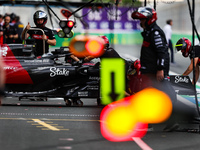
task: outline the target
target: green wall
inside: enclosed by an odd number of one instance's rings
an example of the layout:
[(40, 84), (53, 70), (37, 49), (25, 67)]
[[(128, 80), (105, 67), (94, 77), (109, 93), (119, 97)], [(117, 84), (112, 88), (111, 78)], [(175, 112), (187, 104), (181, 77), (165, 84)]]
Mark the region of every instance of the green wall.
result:
[[(142, 37), (140, 33), (141, 32), (135, 31), (137, 32), (127, 33), (113, 33), (115, 34), (109, 33), (102, 34), (96, 33), (92, 33), (89, 35), (98, 35), (96, 36), (102, 35), (106, 35), (109, 39), (110, 42), (114, 44), (130, 45), (135, 44), (141, 44), (142, 42)], [(81, 33), (77, 33), (71, 38), (60, 38), (56, 35), (55, 35), (57, 42), (56, 47), (64, 46), (68, 46), (71, 39), (77, 35), (81, 35)]]
[[(175, 46), (176, 42), (181, 38), (183, 37), (188, 38), (191, 42), (192, 40), (192, 35), (191, 34), (187, 34), (175, 33), (177, 34), (173, 34), (172, 37), (173, 46)], [(194, 38), (197, 39), (197, 37)]]
[[(115, 34), (109, 33), (102, 34), (96, 33), (92, 33), (89, 35), (106, 35), (109, 39), (111, 43), (116, 44), (127, 45), (142, 44), (142, 39), (143, 41), (140, 31), (134, 31), (136, 32), (124, 33), (113, 33)], [(57, 42), (56, 47), (67, 46), (68, 46), (71, 39), (77, 35), (81, 35), (81, 33), (75, 33), (73, 37), (71, 38), (59, 38), (56, 34), (56, 38)], [(185, 37), (191, 40), (192, 40), (192, 35), (188, 34), (175, 33), (172, 35), (172, 39), (173, 45), (174, 47), (176, 43), (180, 38)]]

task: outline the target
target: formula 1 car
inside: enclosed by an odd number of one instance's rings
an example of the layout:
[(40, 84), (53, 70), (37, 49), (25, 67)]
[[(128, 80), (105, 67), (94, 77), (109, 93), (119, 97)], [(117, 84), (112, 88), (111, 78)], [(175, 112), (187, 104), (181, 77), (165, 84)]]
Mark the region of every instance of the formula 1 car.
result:
[[(99, 89), (99, 79), (100, 81), (99, 72), (99, 66), (92, 63), (76, 63), (70, 62), (70, 52), (68, 51), (68, 47), (62, 47), (54, 51), (50, 54), (46, 54), (36, 59), (33, 53), (35, 48), (34, 45), (24, 44), (5, 44), (1, 46), (0, 50), (5, 65), (4, 70), (6, 71), (6, 75), (5, 96), (19, 97), (19, 101), (23, 98), (41, 98), (46, 99), (52, 97), (60, 98), (64, 98), (65, 102), (67, 106), (71, 106), (71, 102), (75, 101), (78, 105), (82, 105), (81, 101), (78, 100), (81, 98), (100, 98)], [(62, 57), (64, 59), (57, 60)]]
[[(131, 63), (128, 71), (127, 74), (129, 80), (128, 85), (128, 91), (131, 95), (138, 92), (142, 89), (148, 86), (146, 85), (149, 80), (148, 77), (143, 76), (143, 79), (147, 78), (147, 79), (142, 85), (141, 65), (139, 60), (135, 60), (132, 64)], [(194, 89), (194, 86), (191, 81), (189, 77), (190, 76), (176, 75), (169, 75), (168, 77), (168, 81), (169, 81), (173, 89), (176, 93), (176, 94), (181, 95), (195, 95), (196, 93)]]
[[(75, 105), (82, 106), (83, 104), (80, 98), (96, 98), (98, 106), (100, 103), (100, 90), (99, 86), (100, 76), (100, 72), (99, 63), (87, 63), (77, 62), (71, 58), (71, 54), (68, 47), (61, 47), (50, 52), (52, 53), (45, 54), (44, 39), (43, 42), (43, 55), (38, 57), (35, 56), (36, 48), (33, 39), (26, 39), (24, 44), (6, 44), (0, 45), (0, 53), (3, 58), (4, 64), (5, 64), (4, 69), (6, 73), (5, 92), (5, 97), (19, 97), (19, 100), (26, 98), (31, 100), (38, 99), (57, 98), (63, 98), (67, 106)], [(42, 30), (37, 28), (33, 28), (29, 30)], [(132, 61), (128, 62), (132, 64)]]
[[(19, 97), (19, 101), (24, 98), (33, 99), (61, 98), (63, 98), (67, 106), (76, 105), (80, 106), (83, 105), (79, 98), (93, 98), (97, 99), (97, 104), (100, 105), (100, 90), (99, 86), (100, 78), (100, 72), (99, 63), (85, 63), (75, 62), (70, 56), (69, 47), (61, 47), (55, 50), (48, 54), (45, 54), (40, 57), (36, 58), (34, 55), (35, 47), (31, 44), (5, 44), (0, 47), (0, 53), (3, 57), (3, 60), (5, 65), (4, 70), (6, 71), (6, 75), (5, 96)], [(128, 72), (129, 80), (128, 88), (131, 95), (139, 91), (139, 86), (141, 82), (140, 62), (138, 60), (134, 61), (129, 61), (130, 68)], [(175, 80), (178, 78), (189, 78), (190, 77), (175, 77), (171, 76), (171, 83), (174, 89), (180, 91), (176, 94), (181, 94), (180, 92), (190, 95), (194, 95), (193, 89), (191, 88), (191, 84), (181, 83), (176, 84)], [(189, 79), (186, 81), (190, 81)]]

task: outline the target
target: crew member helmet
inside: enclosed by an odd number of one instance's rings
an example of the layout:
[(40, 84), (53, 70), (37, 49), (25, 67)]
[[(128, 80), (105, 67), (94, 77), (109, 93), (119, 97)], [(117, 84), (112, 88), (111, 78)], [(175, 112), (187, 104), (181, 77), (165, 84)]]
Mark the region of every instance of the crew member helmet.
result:
[(175, 46), (178, 52), (179, 51), (181, 50), (182, 54), (184, 57), (188, 57), (190, 53), (191, 49), (191, 45), (192, 45), (190, 40), (186, 38), (182, 37), (184, 38), (179, 39), (176, 44)]
[(100, 37), (104, 40), (105, 44), (105, 47), (108, 48), (110, 44), (109, 41), (109, 39), (105, 36), (98, 36)]
[[(47, 18), (48, 20), (47, 14), (43, 11), (39, 10), (35, 12), (33, 16), (33, 18), (34, 22), (37, 27), (44, 27), (47, 22)], [(37, 21), (37, 19), (44, 19), (44, 20), (42, 24), (38, 24)]]
[(132, 13), (131, 17), (134, 19), (147, 19), (147, 24), (148, 26), (155, 22), (157, 19), (157, 15), (156, 11), (152, 8), (148, 7), (139, 7), (137, 10)]

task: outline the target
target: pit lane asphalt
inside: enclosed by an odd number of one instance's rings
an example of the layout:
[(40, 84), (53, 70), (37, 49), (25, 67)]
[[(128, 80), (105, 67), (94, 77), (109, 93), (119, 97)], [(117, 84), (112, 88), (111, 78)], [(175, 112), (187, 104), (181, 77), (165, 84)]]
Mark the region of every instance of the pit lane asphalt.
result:
[[(104, 107), (96, 106), (96, 99), (81, 99), (84, 103), (84, 107), (66, 107), (62, 99), (50, 99), (47, 101), (35, 101), (25, 100), (19, 101), (15, 98), (7, 98), (4, 99), (0, 108), (0, 144), (1, 150), (60, 150), (64, 149), (83, 150), (103, 150), (101, 149), (110, 150), (140, 150), (141, 148), (135, 141), (121, 142), (111, 142), (107, 140), (101, 135), (99, 118), (102, 108)], [(160, 150), (194, 150), (199, 149), (200, 145), (199, 140), (200, 134), (196, 133), (180, 132), (163, 132), (163, 128), (165, 127), (166, 123), (160, 124), (153, 124), (153, 131), (148, 131), (146, 135), (141, 140), (148, 145), (151, 149)], [(198, 129), (198, 124), (190, 124), (190, 128)], [(182, 124), (182, 126), (188, 126), (188, 124)]]

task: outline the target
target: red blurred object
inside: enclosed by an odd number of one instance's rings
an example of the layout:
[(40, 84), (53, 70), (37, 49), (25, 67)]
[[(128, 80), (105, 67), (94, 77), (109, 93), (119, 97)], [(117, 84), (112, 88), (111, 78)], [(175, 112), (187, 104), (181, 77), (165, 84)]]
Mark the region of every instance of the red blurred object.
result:
[(141, 76), (141, 73), (140, 68), (141, 70), (141, 65), (140, 60), (136, 60), (134, 63), (134, 67), (136, 70), (138, 78), (142, 77)]
[(109, 38), (108, 40), (107, 36), (98, 36), (100, 37), (104, 40), (106, 47), (109, 47), (110, 43), (109, 42)]
[[(136, 137), (140, 138), (144, 137), (147, 132), (148, 126), (148, 124), (146, 124), (138, 122), (136, 123), (135, 127), (133, 127), (132, 131), (127, 133), (126, 135), (122, 136), (117, 136), (110, 132), (110, 129), (108, 129), (106, 123), (106, 119), (109, 113), (114, 109), (118, 109), (118, 107), (123, 106), (129, 108), (126, 106), (129, 106), (131, 102), (131, 99), (133, 99), (133, 96), (130, 96), (118, 101), (116, 101), (110, 104), (105, 107), (104, 108), (101, 113), (100, 118), (100, 128), (102, 136), (108, 140), (114, 142), (130, 141), (134, 140), (131, 138)], [(115, 117), (114, 115), (113, 117)]]
[(65, 9), (61, 9), (61, 14), (68, 19), (72, 14), (69, 10)]

